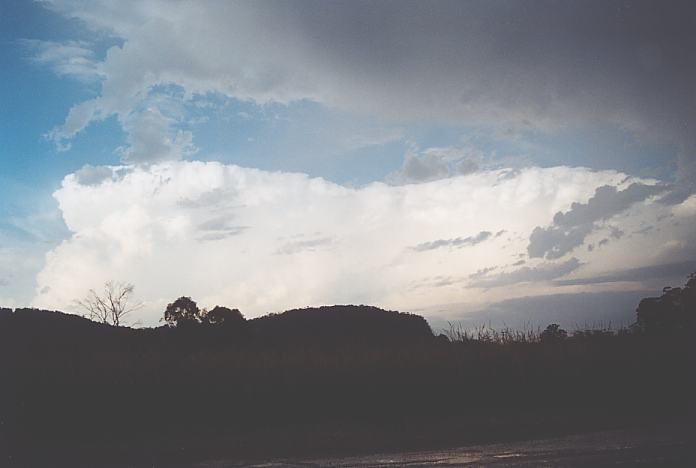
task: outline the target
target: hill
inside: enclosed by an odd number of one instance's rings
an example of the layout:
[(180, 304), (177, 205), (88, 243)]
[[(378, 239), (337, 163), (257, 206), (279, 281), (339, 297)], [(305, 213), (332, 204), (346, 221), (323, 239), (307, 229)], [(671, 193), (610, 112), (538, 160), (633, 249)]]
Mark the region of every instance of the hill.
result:
[[(291, 310), (250, 320), (186, 322), (185, 326), (136, 329), (99, 324), (74, 315), (30, 309), (0, 309), (0, 458), (0, 465), (17, 462), (22, 466), (169, 466), (217, 456), (237, 460), (246, 457), (361, 450), (412, 449), (440, 444), (457, 445), (469, 442), (653, 423), (696, 414), (696, 345), (691, 314), (692, 282), (685, 289), (666, 291), (662, 298), (641, 302), (633, 331), (588, 330), (569, 333), (552, 324), (541, 334), (452, 329), (449, 338), (435, 337), (423, 317), (366, 306), (332, 306)], [(656, 315), (669, 317), (670, 326), (653, 326)]]
[(419, 315), (384, 310), (373, 306), (338, 305), (315, 308), (295, 309), (242, 322), (233, 327), (203, 326), (180, 330), (166, 326), (156, 328), (136, 329), (125, 327), (115, 327), (95, 322), (79, 316), (55, 311), (22, 308), (14, 310), (0, 308), (0, 339), (3, 344), (14, 349), (45, 349), (53, 347), (79, 347), (92, 349), (118, 349), (122, 346), (159, 346), (171, 341), (195, 342), (200, 347), (227, 345), (303, 345), (330, 346), (349, 345), (374, 346), (384, 344), (411, 344), (432, 340), (433, 334), (425, 319)]

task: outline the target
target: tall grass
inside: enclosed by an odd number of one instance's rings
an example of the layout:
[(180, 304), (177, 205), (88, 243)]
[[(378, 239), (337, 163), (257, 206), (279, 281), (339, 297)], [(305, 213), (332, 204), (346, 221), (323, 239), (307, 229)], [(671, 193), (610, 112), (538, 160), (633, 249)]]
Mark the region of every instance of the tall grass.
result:
[(526, 343), (535, 343), (540, 341), (541, 329), (528, 326), (522, 329), (514, 329), (509, 327), (505, 327), (499, 330), (494, 328), (490, 324), (485, 324), (472, 328), (466, 328), (460, 323), (448, 322), (448, 329), (444, 330), (444, 333), (451, 342), (458, 343), (478, 342), (483, 343), (493, 343), (502, 345)]
[[(443, 330), (444, 335), (453, 343), (479, 343), (504, 345), (541, 343), (543, 330), (538, 326), (534, 327), (531, 323), (525, 323), (522, 328), (504, 327), (498, 330), (489, 323), (473, 327), (466, 327), (460, 322), (448, 322), (448, 328)], [(576, 324), (574, 330), (568, 334), (568, 339), (583, 339), (615, 336), (629, 333), (629, 329), (624, 326), (614, 328), (611, 322), (595, 322), (582, 325)]]

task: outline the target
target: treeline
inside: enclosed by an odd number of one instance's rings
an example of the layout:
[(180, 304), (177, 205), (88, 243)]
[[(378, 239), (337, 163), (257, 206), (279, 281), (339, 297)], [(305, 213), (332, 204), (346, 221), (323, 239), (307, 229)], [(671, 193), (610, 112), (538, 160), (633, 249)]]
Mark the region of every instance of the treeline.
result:
[(195, 312), (190, 297), (174, 301), (165, 312), (166, 326), (153, 329), (133, 329), (96, 323), (77, 316), (28, 309), (0, 311), (1, 432), (5, 460), (47, 465), (92, 466), (128, 461), (130, 465), (168, 466), (176, 462), (205, 458), (239, 458), (301, 452), (410, 448), (653, 422), (693, 414), (696, 355), (693, 294), (696, 284), (693, 275), (685, 287), (665, 290), (663, 296), (640, 302), (634, 327), (620, 332), (597, 330), (569, 333), (554, 324), (537, 334), (510, 331), (479, 333), (453, 328), (447, 336), (433, 334), (423, 317), (364, 306), (341, 306), (299, 309), (248, 321), (234, 308)]

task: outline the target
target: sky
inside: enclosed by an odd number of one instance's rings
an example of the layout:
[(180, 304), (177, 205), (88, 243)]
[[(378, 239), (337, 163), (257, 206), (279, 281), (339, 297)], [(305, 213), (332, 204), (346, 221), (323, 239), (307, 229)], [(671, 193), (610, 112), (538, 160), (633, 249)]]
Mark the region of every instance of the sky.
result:
[(2, 1), (0, 10), (0, 306), (55, 309), (81, 314), (77, 301), (109, 280), (132, 283), (143, 308), (131, 317), (131, 324), (156, 326), (167, 303), (186, 294), (208, 309), (218, 304), (239, 308), (248, 318), (296, 307), (349, 303), (368, 304), (426, 315), (434, 329), (451, 321), (515, 326), (629, 324), (640, 298), (683, 283), (696, 266), (696, 9), (693, 2), (613, 1), (267, 1)]

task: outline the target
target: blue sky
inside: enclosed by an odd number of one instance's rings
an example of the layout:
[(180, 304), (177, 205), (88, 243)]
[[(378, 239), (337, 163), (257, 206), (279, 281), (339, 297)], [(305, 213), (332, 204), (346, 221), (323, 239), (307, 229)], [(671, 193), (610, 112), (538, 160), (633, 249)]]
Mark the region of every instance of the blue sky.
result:
[[(255, 248), (254, 262), (276, 269), (300, 268), (311, 286), (293, 299), (287, 279), (216, 272), (243, 286), (202, 286), (211, 282), (200, 271), (166, 281), (191, 291), (176, 291), (160, 281), (135, 286), (154, 315), (171, 294), (199, 293), (201, 301), (228, 301), (257, 314), (299, 305), (358, 300), (440, 316), (479, 309), (521, 297), (581, 293), (644, 293), (683, 276), (684, 261), (696, 260), (693, 242), (694, 98), (691, 84), (696, 67), (686, 44), (694, 36), (690, 4), (674, 2), (657, 22), (649, 2), (633, 2), (630, 10), (600, 2), (570, 2), (535, 11), (511, 2), (471, 2), (463, 10), (454, 2), (414, 4), (337, 2), (333, 6), (309, 1), (229, 4), (149, 1), (130, 4), (57, 0), (42, 2), (2, 2), (0, 16), (0, 299), (12, 306), (30, 305), (71, 310), (86, 286), (113, 279), (134, 281), (185, 244), (201, 258), (213, 255), (234, 263)], [(562, 286), (551, 282), (674, 263), (673, 276), (650, 281), (627, 278), (602, 284)], [(407, 254), (414, 245), (449, 245), (445, 257)], [(188, 187), (204, 201), (186, 201), (158, 183)], [(462, 249), (455, 240), (504, 231), (508, 233)], [(404, 244), (383, 258), (367, 250), (398, 239)], [(335, 282), (356, 281), (354, 294), (338, 294)], [(524, 217), (506, 224), (506, 214), (518, 201)], [(135, 224), (114, 235), (112, 220), (124, 218)], [(322, 279), (331, 264), (346, 271), (330, 281)], [(159, 239), (135, 261), (133, 245), (146, 244)], [(636, 258), (630, 252), (638, 247), (653, 252)], [(404, 239), (390, 231), (398, 226), (409, 231)], [(370, 286), (374, 277), (385, 278), (381, 289)], [(481, 195), (490, 206), (468, 205)], [(355, 218), (333, 219), (343, 209)], [(152, 184), (152, 192), (143, 192), (138, 183)], [(218, 192), (229, 197), (221, 206)]]

